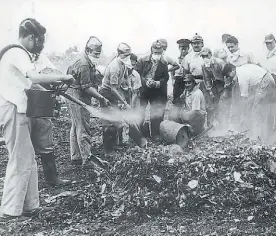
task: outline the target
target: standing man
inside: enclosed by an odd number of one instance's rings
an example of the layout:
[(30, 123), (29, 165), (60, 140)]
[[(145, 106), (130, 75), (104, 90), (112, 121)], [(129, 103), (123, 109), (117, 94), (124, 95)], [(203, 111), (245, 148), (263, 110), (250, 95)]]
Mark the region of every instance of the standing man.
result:
[[(98, 100), (105, 106), (109, 106), (109, 101), (104, 97), (98, 93), (97, 88), (98, 86), (96, 76), (96, 66), (100, 56), (102, 49), (102, 44), (98, 38), (91, 36), (88, 40), (86, 44), (85, 51), (77, 61), (73, 65), (68, 68), (67, 74), (74, 75), (75, 80), (71, 88), (68, 89), (68, 94), (80, 100), (90, 106), (92, 97), (96, 98)], [(90, 169), (94, 168), (94, 164), (90, 161), (91, 151), (91, 146), (90, 139), (91, 135), (90, 118), (90, 113), (84, 108), (68, 100), (68, 106), (71, 117), (72, 124), (70, 132), (70, 143), (71, 161), (72, 165), (81, 165), (85, 169)]]
[(174, 100), (179, 97), (182, 93), (184, 89), (183, 74), (183, 69), (181, 65), (182, 61), (187, 54), (189, 53), (190, 43), (191, 43), (189, 39), (179, 39), (176, 43), (178, 44), (179, 52), (180, 50), (179, 62), (180, 68), (177, 70), (175, 72), (173, 78), (174, 76), (173, 93), (173, 100)]
[(191, 40), (192, 49), (194, 49), (186, 55), (183, 60), (181, 66), (183, 67), (184, 71), (184, 75), (189, 73), (193, 75), (197, 83), (203, 81), (202, 69), (203, 61), (200, 55), (200, 53), (204, 45), (203, 39), (200, 35), (196, 34), (195, 34)]
[(212, 123), (215, 117), (222, 125), (227, 123), (228, 119), (228, 110), (229, 112), (228, 105), (224, 106), (223, 102), (225, 99), (225, 104), (230, 94), (226, 91), (225, 86), (224, 77), (222, 73), (225, 65), (224, 61), (218, 58), (212, 57), (212, 51), (208, 48), (204, 47), (201, 51), (200, 55), (203, 59), (204, 63), (202, 66), (203, 78), (205, 89), (207, 92), (205, 98), (206, 105), (207, 111), (207, 121), (208, 125)]
[[(128, 79), (128, 68), (132, 68), (130, 57), (131, 55), (131, 49), (129, 45), (125, 43), (120, 43), (117, 49), (118, 54), (108, 65), (105, 72), (101, 87), (99, 91), (101, 95), (105, 97), (112, 105), (114, 108), (118, 109), (118, 103), (121, 102), (126, 109), (132, 109), (125, 97), (121, 89), (126, 86), (126, 82)], [(105, 155), (109, 156), (113, 153), (116, 143), (118, 136), (121, 142), (122, 140), (122, 128), (118, 128), (113, 122), (105, 121), (103, 125), (103, 143)], [(136, 141), (139, 146), (144, 146), (144, 141), (141, 134), (136, 125), (130, 124), (130, 136)]]
[(3, 135), (8, 150), (9, 158), (7, 166), (1, 205), (1, 216), (0, 220), (5, 222), (19, 217), (21, 214), (31, 216), (39, 211), (39, 198), (38, 185), (37, 164), (35, 158), (35, 152), (31, 138), (31, 120), (26, 116), (27, 106), (27, 96), (25, 91), (31, 88), (32, 84), (51, 83), (61, 81), (68, 82), (73, 80), (72, 75), (45, 75), (37, 73), (32, 60), (33, 56), (37, 59), (42, 51), (44, 44), (46, 30), (39, 22), (31, 18), (22, 21), (19, 27), (19, 38), (18, 43), (19, 47), (9, 49), (3, 56), (1, 60), (0, 69), (0, 126), (3, 126)]
[(191, 127), (189, 135), (194, 136), (200, 133), (204, 128), (206, 112), (205, 104), (205, 100), (202, 92), (197, 85), (195, 81), (194, 76), (190, 74), (186, 74), (184, 79), (185, 87), (184, 91), (178, 99), (176, 99), (176, 105), (178, 108), (178, 112), (174, 113), (177, 115), (175, 117), (171, 117), (173, 120), (179, 123), (189, 124)]
[[(44, 177), (48, 184), (54, 186), (59, 187), (70, 184), (71, 182), (67, 180), (63, 180), (59, 178), (56, 166), (54, 153), (53, 132), (53, 126), (51, 118), (31, 118), (31, 137), (32, 141), (35, 151), (36, 155), (40, 157), (43, 169)], [(56, 71), (58, 70), (56, 68), (46, 56), (42, 54), (35, 63), (36, 71), (44, 75), (46, 71), (50, 69)], [(42, 84), (43, 87), (47, 89), (50, 88), (50, 84), (45, 85)], [(61, 74), (60, 72), (56, 74)]]
[(276, 40), (273, 34), (270, 34), (265, 36), (265, 40), (264, 42), (266, 45), (267, 50), (266, 61), (264, 65), (265, 68), (270, 72), (276, 82)]
[(237, 38), (233, 36), (231, 36), (226, 39), (226, 44), (230, 54), (228, 55), (227, 62), (232, 64), (236, 66), (240, 66), (246, 64), (255, 64), (259, 65), (259, 63), (255, 61), (255, 60), (252, 54), (250, 53), (243, 53), (239, 47), (239, 43)]
[(240, 111), (243, 116), (244, 125), (250, 128), (250, 131), (252, 138), (256, 139), (260, 138), (264, 142), (268, 142), (270, 138), (275, 137), (272, 133), (274, 122), (274, 116), (272, 106), (275, 106), (275, 88), (276, 86), (273, 78), (270, 73), (263, 68), (253, 64), (247, 64), (237, 67), (231, 64), (227, 64), (224, 68), (223, 75), (232, 79), (233, 79), (237, 76), (238, 81), (242, 100), (239, 105), (240, 107)]
[[(155, 41), (151, 47), (151, 54), (140, 59), (137, 64), (135, 68), (141, 77), (142, 86), (140, 92), (140, 103), (142, 116), (141, 121), (141, 130), (143, 130), (143, 126), (145, 119), (145, 111), (149, 101), (150, 104), (150, 112), (151, 134), (152, 138), (157, 138), (159, 134), (159, 128), (164, 116), (165, 108), (167, 100), (167, 84), (169, 77), (167, 63), (162, 60), (163, 49), (161, 41)], [(147, 136), (150, 134), (145, 132), (144, 135)]]

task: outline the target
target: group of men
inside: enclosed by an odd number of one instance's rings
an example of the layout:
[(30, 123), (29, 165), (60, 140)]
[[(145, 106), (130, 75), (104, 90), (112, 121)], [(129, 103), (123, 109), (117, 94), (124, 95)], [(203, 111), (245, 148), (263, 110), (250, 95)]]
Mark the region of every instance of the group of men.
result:
[[(3, 134), (9, 155), (2, 199), (0, 220), (5, 222), (16, 218), (32, 216), (40, 212), (39, 203), (37, 168), (35, 154), (40, 155), (46, 180), (50, 185), (61, 186), (70, 183), (58, 178), (53, 151), (52, 124), (48, 118), (31, 118), (26, 115), (27, 105), (26, 90), (34, 89), (45, 90), (45, 84), (66, 83), (70, 85), (66, 93), (90, 106), (92, 98), (97, 99), (103, 112), (115, 111), (123, 108), (131, 112), (139, 114), (139, 121), (129, 121), (129, 135), (135, 143), (141, 147), (146, 147), (148, 137), (154, 140), (159, 139), (159, 127), (164, 118), (165, 110), (168, 101), (167, 86), (170, 75), (173, 79), (173, 105), (169, 114), (169, 119), (186, 124), (190, 136), (199, 134), (208, 126), (217, 121), (221, 130), (230, 124), (238, 131), (247, 125), (254, 135), (262, 139), (268, 138), (268, 134), (275, 126), (275, 79), (276, 75), (275, 58), (275, 39), (273, 35), (266, 36), (265, 41), (268, 51), (268, 65), (261, 65), (255, 62), (252, 56), (240, 50), (238, 40), (233, 36), (225, 34), (222, 37), (223, 47), (214, 51), (204, 46), (204, 39), (198, 33), (190, 39), (181, 39), (177, 41), (180, 52), (179, 60), (173, 60), (166, 52), (168, 45), (166, 39), (159, 39), (152, 43), (150, 54), (138, 59), (127, 43), (120, 43), (117, 48), (117, 54), (100, 74), (98, 63), (102, 49), (102, 43), (98, 38), (93, 36), (88, 39), (83, 54), (67, 69), (67, 75), (47, 75), (39, 73), (35, 66), (43, 48), (46, 29), (34, 19), (28, 18), (19, 25), (19, 45), (10, 47), (0, 57), (0, 124), (3, 128)], [(70, 133), (70, 142), (71, 164), (86, 169), (95, 168), (92, 162), (93, 150), (90, 140), (91, 133), (90, 114), (87, 110), (71, 101), (66, 101), (72, 122)], [(116, 145), (122, 143), (122, 126), (108, 119), (103, 121), (103, 147), (106, 157), (112, 156)], [(150, 104), (150, 123), (146, 120), (145, 111)]]

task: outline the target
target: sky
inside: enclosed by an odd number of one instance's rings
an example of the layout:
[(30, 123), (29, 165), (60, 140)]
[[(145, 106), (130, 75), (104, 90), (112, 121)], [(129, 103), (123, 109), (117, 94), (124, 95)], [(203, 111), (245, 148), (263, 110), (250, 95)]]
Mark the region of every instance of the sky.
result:
[(113, 54), (120, 42), (125, 42), (130, 45), (134, 53), (144, 54), (150, 50), (151, 43), (160, 37), (169, 40), (168, 53), (177, 58), (179, 54), (176, 41), (181, 38), (191, 38), (195, 32), (204, 37), (204, 45), (213, 49), (221, 46), (221, 36), (224, 32), (238, 37), (242, 51), (252, 52), (257, 58), (265, 56), (264, 36), (269, 33), (276, 35), (276, 0), (270, 0), (32, 0), (0, 0), (0, 47), (13, 42), (17, 39), (19, 23), (25, 18), (34, 16), (47, 30), (45, 52), (63, 52), (70, 46), (76, 45), (82, 50), (89, 36), (93, 35), (98, 37), (103, 42), (103, 50), (106, 55)]

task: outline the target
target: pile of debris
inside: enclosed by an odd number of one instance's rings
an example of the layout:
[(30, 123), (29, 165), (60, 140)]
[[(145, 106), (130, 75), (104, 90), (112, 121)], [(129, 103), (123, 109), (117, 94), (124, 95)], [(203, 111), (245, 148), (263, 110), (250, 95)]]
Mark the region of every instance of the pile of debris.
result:
[[(94, 178), (95, 182), (82, 187), (82, 191), (74, 192), (74, 200), (75, 212), (86, 212), (92, 218), (99, 216), (110, 218), (117, 218), (123, 216), (135, 216), (159, 214), (166, 212), (175, 212), (194, 209), (223, 209), (227, 207), (235, 207), (242, 208), (251, 207), (261, 211), (273, 211), (267, 214), (275, 214), (275, 147), (260, 146), (246, 138), (243, 134), (225, 136), (223, 137), (203, 137), (194, 144), (195, 149), (182, 151), (174, 145), (166, 146), (151, 143), (147, 150), (136, 147), (128, 148), (110, 160), (110, 167), (99, 171)], [(65, 201), (63, 207), (70, 207), (72, 201)]]

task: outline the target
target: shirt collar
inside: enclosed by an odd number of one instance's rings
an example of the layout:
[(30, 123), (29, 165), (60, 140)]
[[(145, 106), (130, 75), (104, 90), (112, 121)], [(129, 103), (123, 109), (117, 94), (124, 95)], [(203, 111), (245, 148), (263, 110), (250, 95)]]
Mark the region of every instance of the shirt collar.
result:
[(267, 56), (266, 54), (267, 59), (275, 55), (276, 53), (276, 47), (272, 50), (267, 52)]
[(91, 62), (87, 54), (84, 52), (83, 55), (87, 61), (90, 67), (93, 67), (94, 66)]

